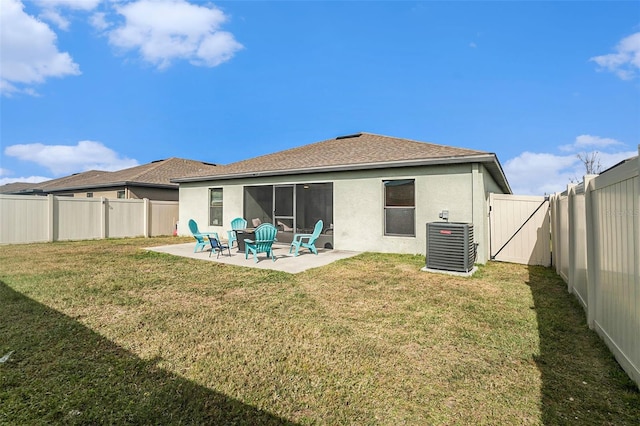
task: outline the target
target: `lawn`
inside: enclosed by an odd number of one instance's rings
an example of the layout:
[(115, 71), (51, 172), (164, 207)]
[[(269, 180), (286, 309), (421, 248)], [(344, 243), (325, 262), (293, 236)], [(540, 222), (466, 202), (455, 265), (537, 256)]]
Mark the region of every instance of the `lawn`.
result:
[(551, 269), (490, 262), (471, 279), (421, 272), (425, 257), (367, 253), (297, 275), (224, 265), (145, 251), (143, 247), (188, 241), (178, 238), (154, 238), (0, 246), (0, 356), (13, 352), (0, 366), (0, 424), (355, 424), (359, 425), (492, 424), (586, 424), (637, 425), (640, 420), (640, 394), (596, 335), (586, 327), (584, 312)]

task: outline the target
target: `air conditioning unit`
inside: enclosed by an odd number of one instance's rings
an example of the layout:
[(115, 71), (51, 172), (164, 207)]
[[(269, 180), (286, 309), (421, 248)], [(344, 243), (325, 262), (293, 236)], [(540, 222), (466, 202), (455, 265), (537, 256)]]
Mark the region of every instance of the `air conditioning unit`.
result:
[(476, 246), (474, 242), (473, 228), (473, 224), (467, 223), (443, 222), (427, 223), (426, 264), (426, 268), (430, 269), (468, 273), (473, 269), (476, 256)]

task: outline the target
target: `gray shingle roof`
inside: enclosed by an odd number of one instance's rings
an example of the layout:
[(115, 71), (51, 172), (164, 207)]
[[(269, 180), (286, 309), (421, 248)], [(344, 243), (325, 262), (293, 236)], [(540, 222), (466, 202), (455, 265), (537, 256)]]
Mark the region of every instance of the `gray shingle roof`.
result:
[(495, 154), (483, 151), (448, 146), (368, 133), (359, 133), (352, 135), (334, 138), (221, 166), (217, 167), (212, 173), (174, 179), (175, 182), (195, 182), (207, 180), (226, 179), (259, 175), (263, 176), (345, 170), (390, 167), (402, 167), (423, 164), (444, 164), (482, 162), (487, 167), (494, 178), (504, 191), (510, 193), (510, 188)]
[[(125, 185), (177, 187), (176, 183), (171, 182), (171, 179), (200, 174), (212, 173), (216, 169), (216, 165), (199, 161), (178, 158), (173, 158), (155, 161), (147, 164), (112, 172), (95, 170), (87, 171), (31, 185), (22, 189), (27, 189), (31, 192), (49, 192), (67, 190), (79, 188), (98, 188), (119, 185)], [(5, 189), (0, 186), (0, 190)]]
[(14, 182), (0, 186), (0, 194), (13, 194), (22, 192), (28, 190), (33, 187), (37, 185), (36, 183), (20, 182)]
[(83, 172), (70, 175), (36, 184), (33, 188), (44, 191), (49, 190), (54, 190), (60, 188), (68, 188), (82, 186), (85, 182), (98, 179), (112, 172), (94, 170), (93, 170)]
[(366, 133), (360, 133), (352, 136), (335, 138), (238, 162), (227, 165), (216, 170), (214, 174), (222, 173), (226, 174), (283, 170), (293, 170), (334, 166), (343, 166), (412, 160), (456, 157), (483, 154), (487, 152), (421, 142), (411, 140)]

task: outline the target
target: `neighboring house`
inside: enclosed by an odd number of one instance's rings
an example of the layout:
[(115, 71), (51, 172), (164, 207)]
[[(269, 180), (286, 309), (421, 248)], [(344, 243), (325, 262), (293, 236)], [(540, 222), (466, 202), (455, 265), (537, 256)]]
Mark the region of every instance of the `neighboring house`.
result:
[(30, 190), (30, 189), (37, 184), (25, 182), (16, 182), (7, 184), (4, 185), (0, 185), (0, 194), (20, 194)]
[(130, 199), (146, 199), (161, 201), (178, 201), (178, 184), (171, 182), (171, 178), (181, 177), (214, 172), (216, 165), (192, 160), (177, 158), (169, 158), (130, 168), (112, 172), (93, 170), (34, 184), (16, 183), (0, 186), (0, 193), (26, 195), (49, 195), (66, 196), (82, 198), (89, 197), (96, 197)]
[(426, 254), (426, 223), (442, 220), (438, 216), (446, 210), (452, 222), (474, 223), (475, 242), (479, 243), (478, 262), (483, 263), (488, 259), (489, 234), (488, 205), (489, 193), (512, 193), (496, 154), (366, 133), (357, 133), (217, 167), (210, 173), (171, 180), (180, 184), (179, 208), (180, 212), (178, 234), (188, 235), (187, 221), (195, 218), (202, 230), (213, 231), (225, 236), (233, 217), (244, 217), (251, 227), (254, 219), (275, 224), (280, 228), (277, 240), (288, 243), (295, 232), (309, 232), (319, 218), (324, 221), (324, 229), (318, 244), (325, 247), (346, 250)]

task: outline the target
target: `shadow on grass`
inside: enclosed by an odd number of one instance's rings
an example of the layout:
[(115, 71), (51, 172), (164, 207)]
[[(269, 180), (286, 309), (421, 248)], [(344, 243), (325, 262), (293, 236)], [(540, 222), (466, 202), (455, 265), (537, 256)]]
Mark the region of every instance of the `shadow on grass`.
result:
[(146, 361), (123, 349), (72, 319), (13, 290), (0, 281), (0, 357), (14, 351), (7, 362), (0, 363), (0, 424), (217, 424), (259, 424), (294, 425), (292, 423), (201, 386), (156, 367), (154, 361)]
[(565, 282), (550, 268), (529, 266), (529, 283), (532, 292), (539, 331), (540, 355), (534, 358), (542, 378), (541, 403), (543, 423), (547, 425), (573, 424), (624, 425), (640, 425), (640, 393), (635, 385), (617, 363), (603, 341), (587, 327), (585, 312), (575, 297), (568, 293)]

